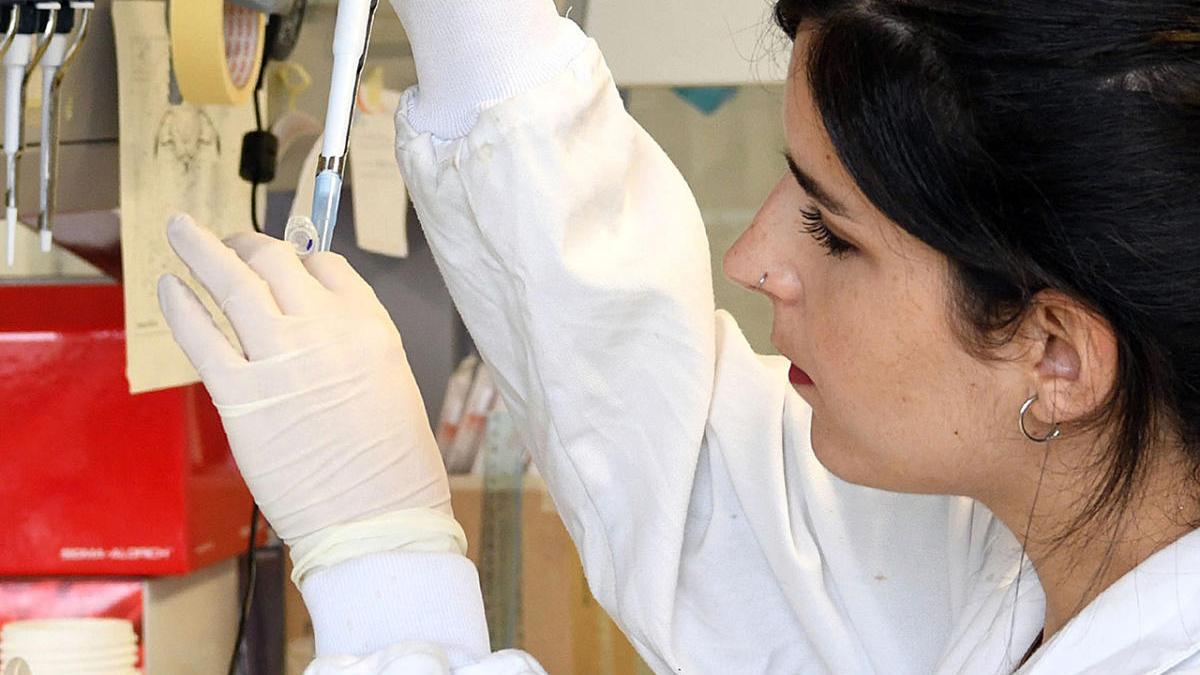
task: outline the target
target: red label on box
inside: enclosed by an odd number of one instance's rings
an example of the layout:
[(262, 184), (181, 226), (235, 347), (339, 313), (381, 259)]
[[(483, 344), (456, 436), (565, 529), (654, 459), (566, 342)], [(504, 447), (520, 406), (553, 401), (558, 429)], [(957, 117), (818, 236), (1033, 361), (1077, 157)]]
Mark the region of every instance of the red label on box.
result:
[(34, 581), (0, 580), (0, 629), (5, 623), (16, 620), (56, 618), (114, 618), (130, 620), (139, 638), (139, 665), (144, 660), (142, 650), (144, 603), (143, 584), (137, 581), (111, 580), (42, 580)]

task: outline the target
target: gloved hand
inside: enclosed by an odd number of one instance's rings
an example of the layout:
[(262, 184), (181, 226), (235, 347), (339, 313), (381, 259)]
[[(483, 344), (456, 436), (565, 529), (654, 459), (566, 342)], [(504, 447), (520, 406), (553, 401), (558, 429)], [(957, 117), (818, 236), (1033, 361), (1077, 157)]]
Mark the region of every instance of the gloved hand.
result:
[(447, 476), (397, 329), (367, 283), (338, 254), (316, 253), (302, 262), (287, 244), (261, 234), (238, 234), (224, 243), (186, 216), (177, 216), (167, 225), (170, 244), (229, 319), (245, 356), (223, 336), (195, 294), (177, 278), (168, 274), (159, 281), (158, 293), (163, 313), (175, 337), (200, 374), (221, 416), (236, 462), (265, 517), (294, 551), (298, 542), (334, 527), (369, 521), (393, 512), (431, 509), (452, 518)]

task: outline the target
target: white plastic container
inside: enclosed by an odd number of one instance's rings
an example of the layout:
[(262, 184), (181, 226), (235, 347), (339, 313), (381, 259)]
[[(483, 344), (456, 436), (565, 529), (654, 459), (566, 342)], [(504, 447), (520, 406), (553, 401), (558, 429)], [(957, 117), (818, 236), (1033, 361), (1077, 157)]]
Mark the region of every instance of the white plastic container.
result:
[(31, 675), (137, 675), (138, 643), (131, 622), (121, 619), (42, 619), (9, 622), (0, 631), (0, 672), (6, 673), (10, 663), (19, 658), (25, 662)]

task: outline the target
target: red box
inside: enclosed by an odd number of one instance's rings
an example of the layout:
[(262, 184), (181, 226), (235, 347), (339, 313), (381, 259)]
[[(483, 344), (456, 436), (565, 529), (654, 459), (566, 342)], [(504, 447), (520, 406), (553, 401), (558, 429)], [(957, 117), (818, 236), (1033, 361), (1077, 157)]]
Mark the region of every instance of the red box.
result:
[(0, 286), (0, 575), (159, 575), (183, 573), (238, 554), (246, 547), (252, 501), (236, 469), (220, 421), (205, 389), (199, 384), (131, 396), (125, 374), (125, 348), (122, 288), (116, 284)]

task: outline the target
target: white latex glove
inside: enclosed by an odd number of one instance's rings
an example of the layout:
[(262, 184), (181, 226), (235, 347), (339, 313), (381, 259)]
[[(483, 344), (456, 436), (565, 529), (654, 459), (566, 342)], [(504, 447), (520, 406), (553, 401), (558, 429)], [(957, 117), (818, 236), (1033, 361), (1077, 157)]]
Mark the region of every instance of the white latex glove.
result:
[(175, 276), (165, 275), (157, 287), (163, 313), (175, 337), (200, 374), (222, 418), (236, 462), (265, 517), (293, 549), (306, 538), (311, 551), (313, 535), (344, 525), (364, 538), (362, 522), (396, 522), (395, 512), (416, 513), (423, 522), (451, 516), (447, 476), (397, 329), (367, 283), (338, 254), (316, 253), (302, 262), (287, 244), (261, 234), (239, 234), (224, 243), (186, 216), (177, 216), (167, 226), (170, 244), (229, 319), (244, 351), (244, 355), (221, 333), (195, 294)]

